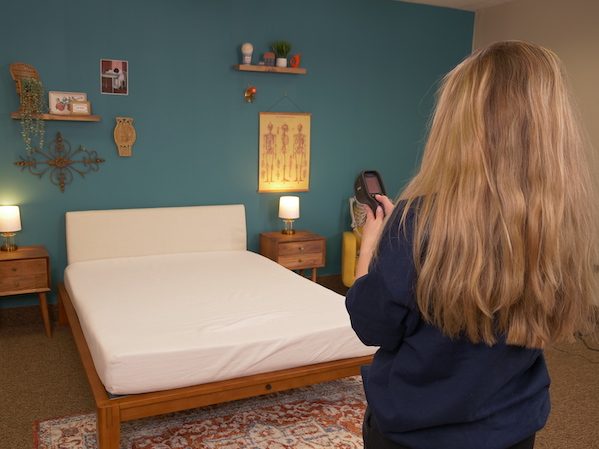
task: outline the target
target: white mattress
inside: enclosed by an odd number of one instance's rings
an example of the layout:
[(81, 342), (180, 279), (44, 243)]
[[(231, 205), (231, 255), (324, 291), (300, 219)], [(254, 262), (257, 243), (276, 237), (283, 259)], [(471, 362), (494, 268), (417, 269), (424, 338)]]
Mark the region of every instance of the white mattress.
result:
[(353, 333), (344, 304), (343, 297), (284, 268), (272, 261), (249, 251), (219, 251), (95, 260), (70, 264), (65, 271), (65, 285), (75, 307), (99, 376), (107, 390), (114, 394), (129, 394), (170, 389), (321, 362), (372, 354), (374, 349), (363, 345)]

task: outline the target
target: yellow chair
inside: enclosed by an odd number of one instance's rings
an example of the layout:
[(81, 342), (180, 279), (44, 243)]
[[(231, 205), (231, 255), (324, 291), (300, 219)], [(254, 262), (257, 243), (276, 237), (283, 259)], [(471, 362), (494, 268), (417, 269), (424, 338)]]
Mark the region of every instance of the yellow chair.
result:
[(357, 232), (351, 231), (344, 231), (342, 237), (342, 283), (347, 287), (351, 287), (355, 280), (355, 273), (357, 261), (359, 254), (361, 239)]
[(342, 283), (347, 287), (351, 287), (355, 280), (355, 271), (361, 243), (361, 235), (362, 225), (365, 219), (365, 214), (362, 209), (362, 205), (356, 201), (354, 197), (349, 200), (350, 206), (349, 208), (352, 221), (351, 226), (353, 231), (344, 231), (342, 237)]

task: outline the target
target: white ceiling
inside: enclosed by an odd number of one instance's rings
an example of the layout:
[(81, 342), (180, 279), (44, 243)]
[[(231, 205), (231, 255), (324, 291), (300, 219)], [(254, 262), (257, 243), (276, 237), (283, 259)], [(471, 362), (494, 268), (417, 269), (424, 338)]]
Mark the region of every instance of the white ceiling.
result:
[(514, 0), (400, 0), (406, 2), (424, 4), (443, 7), (473, 11), (484, 8), (500, 4), (509, 2)]

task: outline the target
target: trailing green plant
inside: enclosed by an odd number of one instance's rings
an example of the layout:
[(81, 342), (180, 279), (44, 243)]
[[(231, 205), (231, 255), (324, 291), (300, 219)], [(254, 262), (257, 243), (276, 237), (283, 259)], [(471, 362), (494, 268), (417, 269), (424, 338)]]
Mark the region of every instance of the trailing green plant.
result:
[(287, 41), (281, 40), (279, 41), (275, 41), (271, 46), (272, 51), (274, 52), (277, 58), (287, 58), (291, 50), (291, 44)]
[(35, 144), (33, 138), (37, 136), (37, 143), (40, 149), (44, 147), (45, 123), (41, 116), (47, 110), (44, 89), (40, 80), (33, 78), (24, 78), (20, 80), (20, 105), (21, 123), (22, 129), (21, 133), (27, 153), (31, 154)]

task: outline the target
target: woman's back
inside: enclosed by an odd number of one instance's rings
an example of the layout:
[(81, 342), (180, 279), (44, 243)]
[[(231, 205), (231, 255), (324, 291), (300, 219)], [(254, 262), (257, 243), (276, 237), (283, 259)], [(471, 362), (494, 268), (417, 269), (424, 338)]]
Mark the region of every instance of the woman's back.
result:
[(481, 343), (472, 343), (465, 337), (451, 338), (445, 335), (435, 326), (424, 322), (418, 310), (413, 288), (416, 278), (412, 255), (413, 212), (406, 215), (405, 231), (400, 231), (401, 205), (388, 223), (381, 238), (377, 256), (370, 267), (368, 275), (358, 279), (348, 293), (346, 302), (354, 330), (365, 344), (380, 346), (373, 364), (362, 371), (367, 399), (379, 427), (387, 437), (409, 448), (418, 449), (505, 449), (531, 435), (543, 426), (549, 413), (549, 377), (541, 350), (508, 345), (501, 338), (492, 346)]
[(446, 76), (441, 87), (420, 170), (401, 194), (402, 201), (396, 209), (381, 196), (389, 220), (367, 211), (356, 283), (348, 293), (346, 302), (354, 330), (364, 343), (380, 347), (370, 368), (364, 372), (365, 390), (371, 412), (385, 437), (410, 449), (505, 449), (520, 441), (534, 442), (534, 433), (544, 425), (549, 412), (549, 379), (541, 350), (552, 342), (567, 340), (593, 326), (596, 314), (597, 227), (596, 201), (585, 150), (560, 63), (555, 53), (533, 44), (515, 41), (497, 43), (470, 56)]

